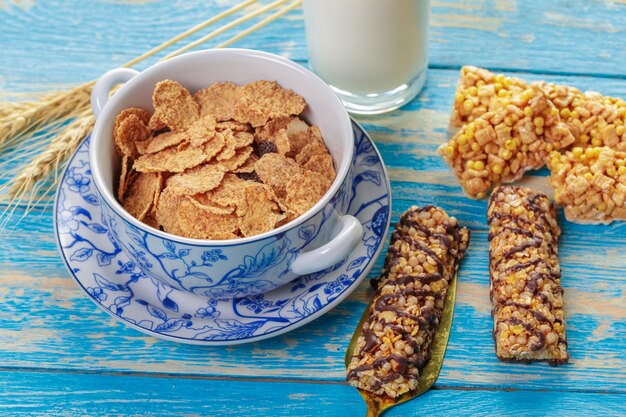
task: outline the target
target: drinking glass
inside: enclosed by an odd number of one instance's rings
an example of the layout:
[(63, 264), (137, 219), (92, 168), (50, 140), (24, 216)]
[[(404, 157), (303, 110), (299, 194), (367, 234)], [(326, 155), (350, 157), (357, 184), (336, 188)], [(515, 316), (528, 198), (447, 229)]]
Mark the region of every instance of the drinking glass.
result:
[(349, 112), (359, 114), (378, 114), (398, 108), (410, 101), (420, 92), (425, 82), (428, 63), (428, 40), (430, 9), (430, 0), (304, 0), (304, 14), (310, 67), (327, 82), (343, 102)]

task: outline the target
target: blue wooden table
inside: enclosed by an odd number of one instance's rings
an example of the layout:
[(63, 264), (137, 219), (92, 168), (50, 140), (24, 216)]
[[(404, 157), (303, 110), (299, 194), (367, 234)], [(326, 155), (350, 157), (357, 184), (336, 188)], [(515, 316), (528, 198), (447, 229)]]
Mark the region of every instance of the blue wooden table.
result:
[[(468, 200), (434, 149), (447, 138), (446, 128), (460, 65), (471, 64), (504, 71), (529, 80), (543, 79), (626, 98), (626, 3), (622, 0), (525, 0), (449, 0), (433, 2), (429, 79), (422, 94), (407, 107), (384, 116), (360, 120), (376, 142), (388, 166), (393, 189), (393, 220), (411, 204), (438, 203), (472, 229), (472, 242), (459, 274), (458, 298), (450, 342), (440, 378), (430, 392), (389, 412), (389, 416), (446, 415), (576, 416), (626, 414), (626, 224), (579, 226), (561, 221), (564, 231), (560, 251), (571, 362), (557, 369), (542, 363), (529, 365), (500, 363), (494, 356), (488, 289), (486, 202)], [(365, 281), (349, 298), (325, 316), (297, 330), (266, 341), (231, 347), (207, 348), (162, 341), (130, 329), (98, 309), (70, 278), (56, 249), (50, 202), (45, 200), (9, 234), (0, 234), (0, 415), (184, 415), (349, 416), (364, 415), (365, 408), (358, 393), (344, 383), (344, 351), (372, 290)], [(104, 0), (89, 2), (75, 0), (0, 0), (0, 90), (3, 94), (65, 88), (90, 80), (235, 3), (231, 0), (205, 1)], [(306, 65), (307, 57), (300, 8), (235, 45), (278, 53)], [(545, 188), (545, 170), (530, 175), (524, 180)], [(380, 258), (370, 276), (380, 272)]]

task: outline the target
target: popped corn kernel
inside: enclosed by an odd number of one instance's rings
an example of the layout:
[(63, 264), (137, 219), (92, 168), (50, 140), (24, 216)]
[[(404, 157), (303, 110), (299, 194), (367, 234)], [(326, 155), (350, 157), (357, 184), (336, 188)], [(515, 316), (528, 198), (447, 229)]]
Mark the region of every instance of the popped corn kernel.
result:
[(580, 157), (583, 153), (583, 149), (580, 147), (574, 147), (572, 150), (572, 155), (576, 158)]

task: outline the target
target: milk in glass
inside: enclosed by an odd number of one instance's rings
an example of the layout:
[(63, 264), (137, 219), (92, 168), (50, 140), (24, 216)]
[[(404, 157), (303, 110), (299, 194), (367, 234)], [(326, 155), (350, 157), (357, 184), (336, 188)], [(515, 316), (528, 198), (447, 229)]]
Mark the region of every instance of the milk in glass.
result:
[(341, 98), (349, 111), (364, 114), (374, 114), (400, 107), (418, 94), (424, 84), (428, 59), (428, 40), (430, 0), (304, 0), (304, 12), (310, 65), (315, 72), (329, 84)]

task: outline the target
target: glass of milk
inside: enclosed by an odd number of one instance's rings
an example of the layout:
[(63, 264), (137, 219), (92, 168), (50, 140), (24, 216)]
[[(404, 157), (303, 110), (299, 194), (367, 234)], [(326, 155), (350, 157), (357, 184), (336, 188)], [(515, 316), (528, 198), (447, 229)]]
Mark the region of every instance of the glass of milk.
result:
[(398, 108), (413, 99), (421, 90), (425, 81), (428, 62), (428, 41), (430, 0), (304, 0), (304, 12), (310, 67), (330, 85), (343, 102), (349, 112), (359, 114), (378, 114)]

